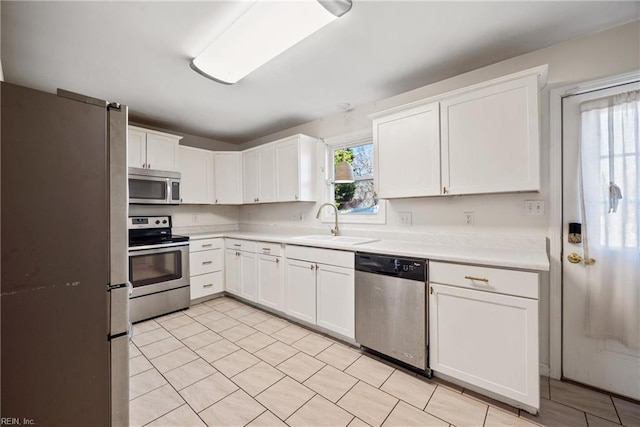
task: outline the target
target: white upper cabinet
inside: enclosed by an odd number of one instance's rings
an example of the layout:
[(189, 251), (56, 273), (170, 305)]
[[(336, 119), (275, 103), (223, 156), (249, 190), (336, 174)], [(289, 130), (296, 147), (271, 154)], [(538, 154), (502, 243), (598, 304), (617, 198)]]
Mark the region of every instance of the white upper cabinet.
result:
[(275, 155), (275, 148), (270, 145), (264, 147), (248, 150), (242, 153), (243, 161), (242, 169), (243, 171), (243, 201), (248, 204), (253, 203), (263, 203), (275, 201), (275, 190), (276, 186), (275, 177), (276, 164)]
[(182, 137), (161, 132), (146, 129), (133, 126), (129, 126), (128, 133), (128, 166), (132, 167), (171, 171), (178, 171), (178, 144)]
[(316, 201), (316, 156), (318, 140), (305, 135), (300, 134), (251, 149), (243, 151), (243, 200), (244, 204), (259, 203), (301, 201)]
[(529, 191), (540, 191), (539, 91), (546, 78), (547, 66), (542, 66), (371, 115), (373, 128), (376, 167), (375, 185), (379, 198), (394, 198)]
[(181, 175), (181, 202), (188, 204), (214, 204), (213, 158), (213, 152), (185, 146), (179, 146), (178, 151), (178, 168)]
[(243, 202), (242, 197), (242, 165), (243, 157), (241, 152), (213, 152), (214, 166), (214, 177), (213, 181), (214, 189), (214, 204), (240, 204)]
[(441, 102), (442, 156), (443, 187), (446, 194), (468, 194), (525, 191), (536, 191), (540, 190), (539, 141), (538, 75), (532, 75), (527, 77), (505, 82), (448, 98)]
[(279, 202), (296, 201), (316, 201), (317, 197), (316, 184), (316, 156), (318, 140), (305, 135), (301, 134), (278, 141), (274, 144), (276, 152), (276, 199)]
[(376, 163), (374, 181), (378, 198), (389, 198), (412, 197), (439, 195), (441, 190), (440, 179), (440, 156), (439, 103), (427, 104), (412, 106), (405, 109), (373, 118), (374, 159)]

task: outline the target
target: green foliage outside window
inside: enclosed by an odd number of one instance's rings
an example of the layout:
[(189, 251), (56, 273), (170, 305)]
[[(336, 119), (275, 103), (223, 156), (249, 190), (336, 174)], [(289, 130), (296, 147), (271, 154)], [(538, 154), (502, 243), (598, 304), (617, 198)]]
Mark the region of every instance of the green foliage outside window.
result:
[[(335, 183), (335, 204), (338, 210), (342, 210), (345, 204), (349, 202), (353, 199), (356, 189), (356, 183)], [(334, 155), (334, 166), (341, 162), (345, 161), (349, 163), (353, 163), (354, 157), (353, 149), (343, 149), (335, 150)]]

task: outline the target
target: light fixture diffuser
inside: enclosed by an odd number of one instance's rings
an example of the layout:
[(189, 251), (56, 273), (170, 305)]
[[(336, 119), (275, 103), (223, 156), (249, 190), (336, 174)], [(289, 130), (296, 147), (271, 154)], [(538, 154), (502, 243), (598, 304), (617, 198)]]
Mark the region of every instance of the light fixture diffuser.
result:
[(236, 21), (197, 57), (190, 62), (193, 69), (206, 77), (227, 84), (233, 84), (286, 50), (323, 27), (349, 10), (351, 6), (351, 0), (314, 0), (280, 1), (258, 0)]
[(355, 182), (354, 173), (352, 166), (349, 162), (343, 161), (336, 164), (335, 169), (335, 174), (334, 183), (351, 183)]

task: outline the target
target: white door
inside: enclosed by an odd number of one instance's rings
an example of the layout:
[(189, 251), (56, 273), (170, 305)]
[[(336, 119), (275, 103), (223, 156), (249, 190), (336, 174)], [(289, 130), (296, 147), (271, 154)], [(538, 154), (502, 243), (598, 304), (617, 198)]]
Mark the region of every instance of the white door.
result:
[(350, 338), (355, 338), (355, 316), (354, 312), (355, 304), (354, 269), (327, 265), (323, 264), (318, 264), (316, 269), (317, 273), (317, 324), (328, 329)]
[(238, 251), (230, 249), (225, 249), (225, 289), (226, 291), (235, 295), (240, 295), (240, 283), (242, 278), (240, 253)]
[(215, 194), (215, 204), (242, 204), (242, 154), (238, 152), (232, 152), (230, 153), (214, 153), (214, 172)]
[(256, 271), (257, 267), (256, 260), (257, 262), (256, 254), (248, 252), (240, 252), (241, 266), (241, 281), (242, 297), (243, 297), (251, 301), (256, 301), (258, 288), (257, 277)]
[[(640, 282), (639, 213), (640, 183), (638, 179), (640, 164), (640, 144), (638, 140), (638, 113), (630, 113), (632, 102), (625, 102), (625, 126), (620, 125), (618, 113), (595, 101), (621, 93), (640, 89), (637, 83), (564, 98), (563, 103), (563, 346), (563, 377), (635, 399), (640, 399), (640, 351), (637, 347), (640, 336)], [(579, 159), (582, 151), (583, 175), (587, 234), (581, 208)], [(582, 243), (570, 242), (569, 223), (582, 223)], [(585, 234), (587, 238), (588, 257), (596, 260), (591, 266), (574, 258), (575, 263), (569, 261), (569, 253), (585, 257)], [(616, 189), (608, 184), (612, 180), (620, 188), (622, 199), (618, 199)], [(620, 138), (622, 128), (629, 130)], [(618, 205), (615, 213), (613, 208), (616, 201)], [(607, 101), (618, 102), (611, 97)]]
[(146, 166), (146, 133), (132, 129), (128, 129), (128, 167), (145, 168)]
[(285, 261), (286, 273), (286, 310), (287, 314), (312, 324), (316, 324), (316, 278), (315, 263), (289, 259)]
[(164, 136), (150, 133), (147, 133), (147, 145), (146, 149), (147, 161), (147, 168), (166, 171), (177, 171), (177, 154), (178, 140)]
[(274, 309), (279, 310), (283, 310), (282, 298), (283, 300), (281, 270), (281, 257), (259, 254), (257, 262), (258, 264), (258, 281), (259, 285), (258, 294), (258, 303), (259, 303)]
[(259, 165), (258, 156), (259, 154), (257, 150), (242, 153), (243, 173), (242, 171), (243, 191), (243, 204), (257, 203), (259, 196), (258, 184)]
[(276, 187), (277, 191), (277, 201), (295, 201), (299, 199), (300, 180), (299, 167), (299, 146), (298, 137), (284, 142), (277, 145), (276, 149), (277, 181)]
[(212, 161), (212, 153), (209, 151), (183, 146), (178, 146), (178, 168), (181, 175), (181, 199), (182, 203), (203, 204), (213, 204)]
[(276, 166), (275, 147), (270, 146), (259, 150), (259, 202), (271, 202), (275, 201), (276, 195)]

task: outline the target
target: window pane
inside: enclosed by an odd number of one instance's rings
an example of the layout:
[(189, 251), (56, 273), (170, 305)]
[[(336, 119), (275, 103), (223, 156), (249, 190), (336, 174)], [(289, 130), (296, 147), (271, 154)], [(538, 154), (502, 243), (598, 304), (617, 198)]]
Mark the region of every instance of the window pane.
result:
[(378, 200), (375, 196), (373, 180), (373, 143), (369, 143), (342, 149), (338, 149), (334, 150), (334, 165), (345, 160), (350, 163), (354, 171), (355, 183), (348, 183), (334, 184), (334, 200), (340, 213), (375, 214), (378, 212)]

